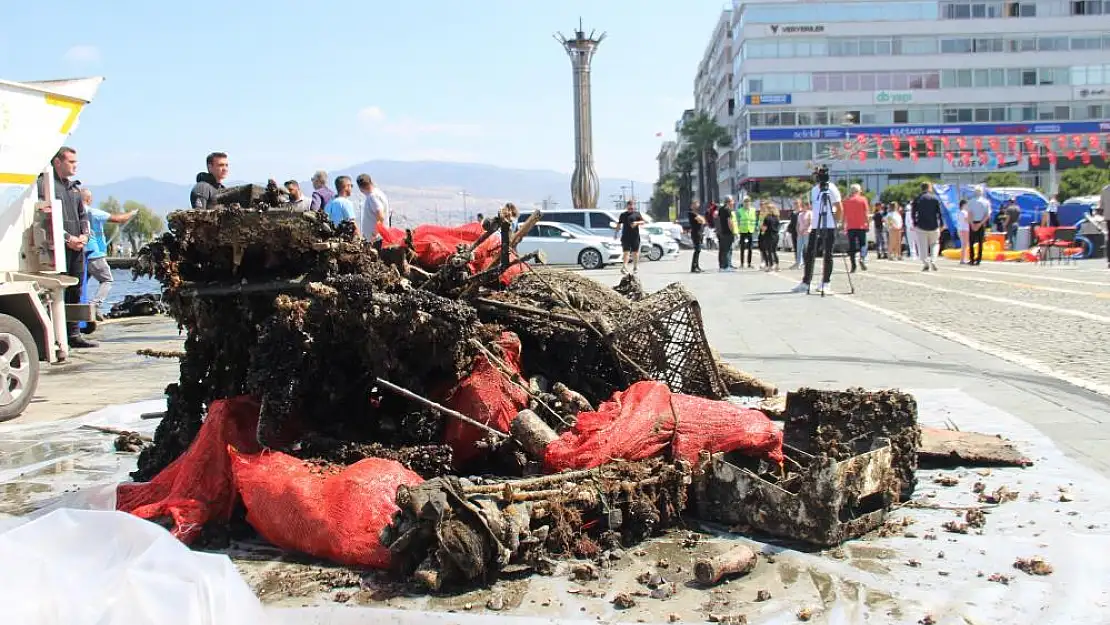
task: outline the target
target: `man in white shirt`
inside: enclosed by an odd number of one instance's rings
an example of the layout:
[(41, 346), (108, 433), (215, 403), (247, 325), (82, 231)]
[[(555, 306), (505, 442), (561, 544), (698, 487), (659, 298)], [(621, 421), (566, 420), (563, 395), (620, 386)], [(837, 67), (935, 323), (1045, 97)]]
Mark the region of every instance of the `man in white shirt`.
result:
[(970, 255), (970, 265), (981, 265), (983, 248), (985, 235), (988, 230), (992, 210), (990, 201), (986, 196), (982, 185), (975, 188), (975, 196), (967, 205), (969, 225)]
[(812, 224), (809, 241), (804, 256), (804, 272), (802, 281), (794, 288), (792, 292), (808, 292), (813, 275), (816, 253), (819, 248), (823, 256), (823, 277), (820, 290), (824, 294), (831, 294), (830, 283), (833, 265), (833, 249), (836, 238), (837, 222), (842, 214), (842, 197), (836, 185), (829, 183), (827, 166), (822, 166), (814, 172), (816, 183), (810, 193), (810, 201), (812, 208)]
[(377, 231), (378, 223), (387, 228), (390, 224), (390, 219), (388, 201), (385, 195), (373, 182), (369, 174), (360, 174), (357, 178), (358, 187), (364, 198), (361, 220), (361, 231), (368, 240), (376, 242), (381, 238)]

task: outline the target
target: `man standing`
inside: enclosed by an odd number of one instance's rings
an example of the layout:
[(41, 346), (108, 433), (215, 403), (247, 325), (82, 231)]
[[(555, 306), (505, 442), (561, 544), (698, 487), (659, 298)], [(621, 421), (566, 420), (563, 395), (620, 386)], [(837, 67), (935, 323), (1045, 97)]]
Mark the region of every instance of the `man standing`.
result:
[(638, 271), (641, 241), (639, 227), (645, 223), (642, 215), (635, 208), (634, 201), (626, 202), (625, 211), (618, 217), (617, 228), (623, 251), (623, 259), (622, 274), (627, 274), (630, 255), (633, 260), (633, 274)]
[(886, 211), (885, 206), (881, 202), (875, 207), (871, 217), (872, 223), (875, 233), (877, 259), (882, 259), (886, 258), (886, 244), (885, 221)]
[(284, 185), (289, 196), (290, 208), (297, 211), (306, 211), (310, 209), (310, 199), (304, 196), (298, 182), (294, 180), (288, 180)]
[(691, 262), (691, 273), (701, 273), (704, 271), (700, 267), (700, 256), (702, 249), (704, 233), (704, 229), (707, 223), (705, 217), (701, 216), (700, 205), (700, 201), (694, 200), (691, 205), (689, 213), (689, 229), (692, 245), (693, 243), (693, 254)]
[(939, 231), (943, 223), (942, 210), (940, 200), (931, 190), (931, 183), (923, 182), (921, 186), (921, 192), (912, 204), (911, 210), (918, 240), (917, 249), (923, 264), (922, 272), (931, 269), (935, 272), (937, 268), (934, 261), (936, 247), (939, 240)]
[(794, 288), (792, 292), (808, 292), (813, 275), (816, 254), (819, 249), (823, 256), (823, 276), (820, 290), (822, 294), (831, 294), (830, 283), (833, 265), (833, 252), (836, 236), (837, 221), (841, 218), (843, 209), (842, 200), (838, 187), (828, 182), (828, 167), (822, 166), (815, 171), (815, 178), (817, 182), (811, 190), (810, 197), (812, 208), (812, 228), (804, 256), (803, 280)]
[(743, 200), (737, 216), (738, 228), (738, 244), (741, 268), (745, 267), (752, 268), (752, 257), (753, 237), (760, 219), (753, 205), (751, 196), (746, 196)]
[(859, 266), (866, 272), (867, 236), (868, 232), (870, 207), (867, 199), (862, 193), (861, 184), (850, 184), (850, 197), (843, 201), (844, 223), (849, 245), (849, 255), (851, 263), (851, 272), (856, 272), (857, 268), (856, 257), (857, 251), (859, 255)]
[(196, 177), (196, 183), (190, 193), (190, 206), (195, 209), (204, 209), (215, 208), (217, 191), (224, 189), (223, 181), (227, 178), (229, 171), (228, 157), (226, 153), (220, 152), (212, 152), (206, 158), (206, 172), (198, 173)]
[[(719, 270), (723, 272), (728, 272), (734, 270), (732, 251), (736, 241), (738, 228), (735, 216), (735, 202), (732, 196), (728, 194), (723, 205), (718, 208), (717, 215)], [(741, 261), (743, 264), (743, 255), (741, 251)]]
[[(74, 178), (78, 162), (76, 152), (73, 148), (62, 146), (52, 159), (54, 196), (60, 203), (62, 212), (66, 263), (65, 272), (69, 275), (78, 279), (78, 285), (66, 288), (64, 296), (65, 303), (79, 303), (84, 283), (85, 266), (84, 249), (89, 239), (90, 227), (88, 216), (81, 198), (80, 182)], [(91, 348), (99, 345), (95, 342), (82, 337), (77, 323), (67, 323), (68, 345), (73, 348)], [(38, 195), (40, 200), (46, 201), (46, 179), (40, 175), (38, 182)]]
[(88, 261), (87, 268), (87, 274), (98, 282), (98, 287), (94, 296), (90, 301), (95, 307), (97, 320), (102, 322), (103, 318), (100, 309), (112, 288), (114, 279), (107, 261), (108, 245), (104, 230), (105, 226), (108, 222), (124, 224), (137, 214), (137, 209), (126, 213), (113, 214), (92, 206), (92, 193), (85, 188), (81, 192), (84, 206), (90, 222), (90, 236), (85, 249)]
[(314, 190), (311, 195), (310, 210), (314, 211), (326, 208), (329, 203), (336, 195), (328, 186), (327, 177), (327, 171), (319, 170), (313, 174), (311, 181)]
[(381, 238), (377, 231), (379, 223), (383, 228), (389, 226), (390, 219), (388, 201), (385, 195), (373, 182), (369, 174), (360, 174), (357, 178), (358, 187), (364, 198), (362, 210), (360, 228), (366, 238), (372, 241), (377, 241)]
[(1006, 233), (1006, 240), (1011, 250), (1015, 249), (1020, 220), (1020, 209), (1013, 198), (1010, 198), (1004, 206), (1004, 230)]
[(991, 203), (985, 196), (985, 191), (981, 185), (975, 188), (975, 197), (969, 202), (967, 207), (969, 219), (969, 241), (970, 253), (969, 264), (973, 266), (980, 265), (982, 261), (983, 248), (985, 236), (989, 225), (991, 214)]
[(360, 235), (359, 221), (354, 203), (351, 199), (353, 184), (349, 176), (340, 176), (336, 178), (335, 185), (338, 192), (325, 206), (324, 210), (333, 225), (337, 226), (346, 221), (351, 221), (354, 225), (356, 237)]
[(1106, 254), (1108, 269), (1110, 269), (1110, 183), (1102, 188), (1100, 196), (1100, 209), (1104, 220), (1103, 229), (1105, 234), (1104, 241), (1104, 246), (1106, 250)]

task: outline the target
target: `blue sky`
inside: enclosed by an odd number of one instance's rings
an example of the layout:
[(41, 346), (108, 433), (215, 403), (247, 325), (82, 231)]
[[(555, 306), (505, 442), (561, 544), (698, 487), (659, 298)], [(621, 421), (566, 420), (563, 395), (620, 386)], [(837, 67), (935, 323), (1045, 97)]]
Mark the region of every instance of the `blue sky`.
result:
[(599, 175), (654, 181), (660, 130), (669, 136), (682, 109), (692, 105), (692, 80), (723, 2), (660, 0), (548, 0), (495, 0), (399, 2), (333, 0), (248, 2), (199, 0), (31, 1), (1, 0), (6, 28), (0, 29), (0, 78), (23, 81), (103, 74), (107, 79), (70, 142), (80, 153), (80, 176), (86, 184), (101, 184), (135, 176), (190, 183), (210, 150), (229, 151), (233, 179), (306, 178), (315, 168), (333, 169), (375, 159), (467, 161), (569, 172), (573, 167), (573, 128), (570, 62), (551, 34), (574, 31), (581, 15), (585, 26), (609, 33), (593, 62), (594, 140)]

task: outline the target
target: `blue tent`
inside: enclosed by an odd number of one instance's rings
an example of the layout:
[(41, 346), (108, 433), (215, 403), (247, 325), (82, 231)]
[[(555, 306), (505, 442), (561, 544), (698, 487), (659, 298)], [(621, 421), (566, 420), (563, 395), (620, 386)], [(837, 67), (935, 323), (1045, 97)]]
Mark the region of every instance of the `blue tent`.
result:
[[(1018, 188), (1000, 188), (994, 189), (985, 187), (987, 197), (991, 203), (991, 213), (992, 221), (1005, 202), (1012, 198), (1021, 211), (1020, 226), (1039, 225), (1042, 214), (1048, 203), (1047, 199), (1034, 189)], [(944, 216), (954, 244), (959, 246), (959, 239), (956, 227), (960, 199), (970, 200), (975, 197), (976, 185), (947, 185), (933, 184), (934, 189), (944, 208)]]

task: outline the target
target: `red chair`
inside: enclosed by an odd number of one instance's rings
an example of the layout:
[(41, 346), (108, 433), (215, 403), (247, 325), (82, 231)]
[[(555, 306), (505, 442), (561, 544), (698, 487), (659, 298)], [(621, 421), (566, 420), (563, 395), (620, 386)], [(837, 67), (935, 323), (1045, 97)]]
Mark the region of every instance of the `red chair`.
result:
[(1037, 254), (1038, 262), (1042, 264), (1055, 260), (1059, 262), (1063, 260), (1074, 260), (1074, 255), (1069, 252), (1075, 242), (1076, 228), (1072, 227), (1034, 227), (1034, 234), (1037, 240)]

